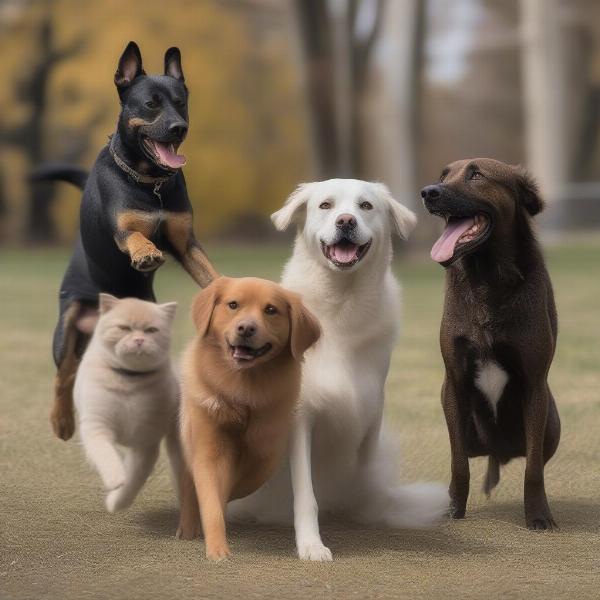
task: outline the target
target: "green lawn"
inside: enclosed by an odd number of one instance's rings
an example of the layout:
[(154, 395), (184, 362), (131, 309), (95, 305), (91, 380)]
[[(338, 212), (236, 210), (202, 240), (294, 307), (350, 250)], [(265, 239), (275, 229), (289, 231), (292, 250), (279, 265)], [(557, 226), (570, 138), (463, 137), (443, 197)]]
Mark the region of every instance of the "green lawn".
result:
[[(600, 307), (600, 242), (587, 239), (548, 248), (546, 254), (555, 289), (560, 320), (559, 345), (550, 379), (563, 422), (563, 437), (557, 454), (546, 471), (547, 489), (554, 514), (562, 529), (557, 533), (531, 533), (523, 527), (522, 492), (523, 461), (512, 462), (503, 472), (500, 487), (489, 502), (480, 491), (485, 461), (472, 461), (472, 489), (467, 519), (416, 532), (372, 530), (343, 523), (324, 523), (322, 536), (335, 555), (333, 564), (307, 564), (295, 559), (292, 529), (254, 526), (237, 527), (230, 532), (234, 558), (218, 565), (205, 562), (201, 542), (179, 542), (173, 538), (177, 517), (165, 457), (130, 511), (112, 516), (104, 511), (99, 479), (86, 464), (77, 437), (66, 444), (53, 438), (48, 421), (54, 371), (50, 350), (58, 286), (69, 255), (61, 250), (0, 251), (0, 503), (0, 598), (252, 598), (361, 598), (598, 597), (600, 585)], [(403, 479), (448, 480), (449, 447), (438, 395), (443, 373), (437, 338), (443, 293), (443, 270), (425, 258), (407, 256), (395, 266), (403, 286), (403, 334), (388, 378), (386, 415), (390, 427), (398, 433), (403, 453)], [(206, 247), (219, 270), (228, 275), (254, 275), (277, 279), (290, 247), (210, 246)], [(175, 264), (167, 263), (157, 275), (157, 291), (160, 301), (177, 300), (181, 305), (176, 324), (176, 353), (193, 334), (188, 312), (195, 285)]]

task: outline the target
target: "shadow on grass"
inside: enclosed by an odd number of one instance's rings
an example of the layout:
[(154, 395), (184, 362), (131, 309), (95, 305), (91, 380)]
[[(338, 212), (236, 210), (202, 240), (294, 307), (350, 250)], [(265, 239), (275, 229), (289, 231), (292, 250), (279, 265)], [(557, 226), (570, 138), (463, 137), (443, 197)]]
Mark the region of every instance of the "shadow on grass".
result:
[[(444, 522), (432, 529), (420, 530), (406, 530), (373, 528), (337, 519), (327, 518), (321, 526), (321, 532), (324, 543), (329, 546), (336, 557), (341, 559), (367, 555), (374, 556), (392, 551), (404, 552), (416, 554), (426, 553), (436, 555), (455, 555), (474, 550), (481, 554), (490, 554), (495, 552), (495, 547), (487, 541), (474, 549), (472, 541), (464, 541), (457, 537)], [(228, 524), (228, 538), (236, 552), (250, 551), (267, 556), (277, 555), (290, 557), (296, 554), (293, 527), (289, 526), (254, 523), (236, 523)], [(144, 531), (143, 535), (154, 537), (174, 537), (178, 521), (178, 510), (170, 508), (166, 508), (138, 513), (135, 517), (135, 521)]]
[[(591, 532), (596, 532), (600, 530), (600, 503), (587, 499), (555, 499), (549, 498), (549, 502), (552, 513), (559, 526), (559, 531), (578, 533)], [(481, 520), (490, 519), (525, 528), (524, 508), (522, 501), (504, 502), (495, 503), (492, 499), (489, 503), (471, 511), (471, 515)]]

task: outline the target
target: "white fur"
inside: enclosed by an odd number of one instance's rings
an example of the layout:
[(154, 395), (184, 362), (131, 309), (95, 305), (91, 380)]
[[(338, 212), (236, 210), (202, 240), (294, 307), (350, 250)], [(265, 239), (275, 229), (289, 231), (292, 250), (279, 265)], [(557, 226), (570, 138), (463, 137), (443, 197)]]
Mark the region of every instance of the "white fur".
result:
[[(79, 367), (74, 388), (74, 399), (78, 414), (81, 439), (88, 459), (97, 470), (108, 493), (105, 500), (107, 511), (113, 512), (130, 506), (150, 474), (158, 458), (160, 441), (166, 436), (167, 449), (177, 484), (182, 469), (182, 460), (178, 437), (178, 383), (169, 358), (169, 344), (171, 321), (175, 311), (174, 303), (159, 306), (138, 300), (128, 299), (119, 301), (112, 297), (101, 294), (101, 315), (92, 338)], [(137, 314), (140, 307), (154, 314), (149, 321), (145, 314), (138, 324), (130, 322), (131, 316)], [(135, 352), (136, 340), (146, 336), (142, 343), (149, 353)], [(149, 372), (142, 375), (126, 375), (114, 369), (124, 369)], [(144, 333), (144, 328), (157, 324), (161, 327), (157, 333)], [(133, 324), (131, 333), (125, 333), (118, 328), (120, 324)], [(124, 446), (124, 459), (116, 446)], [(118, 314), (123, 305), (127, 308), (126, 314)]]
[(491, 361), (483, 363), (478, 361), (478, 369), (475, 378), (475, 385), (485, 396), (490, 406), (495, 420), (497, 417), (497, 406), (509, 378), (507, 373), (495, 362)]
[[(331, 552), (320, 539), (318, 512), (336, 511), (362, 522), (398, 527), (420, 527), (430, 524), (448, 508), (448, 495), (444, 486), (436, 484), (397, 485), (396, 449), (382, 437), (381, 427), (384, 401), (384, 385), (398, 331), (399, 315), (399, 287), (391, 271), (392, 232), (406, 238), (416, 221), (414, 214), (393, 199), (385, 186), (356, 180), (337, 180), (302, 185), (272, 218), (279, 230), (296, 221), (298, 229), (293, 256), (285, 267), (282, 285), (301, 294), (305, 304), (319, 318), (323, 331), (320, 341), (306, 353), (300, 402), (291, 438), (289, 469), (285, 466), (262, 488), (246, 499), (230, 503), (230, 515), (234, 518), (253, 518), (268, 522), (289, 522), (293, 516), (298, 554), (303, 560), (332, 560)], [(343, 272), (324, 257), (320, 241), (331, 243), (335, 237), (337, 216), (350, 213), (357, 219), (357, 243), (373, 242), (362, 262)], [(364, 210), (359, 206), (365, 199), (372, 203), (373, 210)], [(332, 205), (327, 211), (318, 207), (324, 200)]]

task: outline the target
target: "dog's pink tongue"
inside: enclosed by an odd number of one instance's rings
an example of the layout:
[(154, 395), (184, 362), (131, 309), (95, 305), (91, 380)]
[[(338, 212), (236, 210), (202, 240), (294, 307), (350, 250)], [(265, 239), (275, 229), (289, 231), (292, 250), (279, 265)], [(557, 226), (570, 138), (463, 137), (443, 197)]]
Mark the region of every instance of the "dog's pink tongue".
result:
[(431, 251), (431, 258), (438, 263), (442, 263), (452, 258), (456, 244), (461, 235), (474, 225), (475, 219), (471, 217), (470, 218), (454, 219), (448, 222), (444, 231), (440, 237), (435, 243)]
[(340, 263), (347, 263), (352, 261), (356, 256), (358, 246), (355, 245), (347, 244), (342, 245), (340, 244), (335, 244), (332, 249), (332, 257)]
[(154, 141), (155, 148), (160, 158), (161, 163), (173, 169), (177, 169), (180, 168), (186, 164), (186, 160), (185, 156), (177, 154), (174, 150), (174, 146), (171, 144), (162, 143), (157, 141)]

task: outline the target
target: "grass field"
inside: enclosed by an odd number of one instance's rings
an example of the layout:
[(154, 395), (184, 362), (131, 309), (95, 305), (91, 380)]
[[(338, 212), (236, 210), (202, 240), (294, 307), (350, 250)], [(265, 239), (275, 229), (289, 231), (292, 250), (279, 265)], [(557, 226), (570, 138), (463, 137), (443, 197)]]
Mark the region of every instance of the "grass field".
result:
[[(234, 558), (216, 565), (205, 561), (201, 543), (174, 540), (177, 515), (165, 456), (133, 507), (125, 513), (110, 515), (103, 508), (99, 479), (85, 462), (77, 437), (65, 444), (52, 436), (48, 420), (54, 371), (49, 348), (56, 312), (56, 293), (68, 255), (63, 251), (0, 251), (0, 599), (8, 598), (342, 598), (599, 598), (600, 592), (600, 296), (599, 241), (582, 240), (546, 249), (555, 288), (560, 320), (559, 345), (550, 378), (563, 423), (562, 444), (546, 471), (548, 496), (561, 530), (556, 533), (533, 533), (524, 528), (522, 501), (523, 460), (504, 468), (500, 487), (489, 502), (480, 491), (485, 461), (472, 461), (472, 491), (465, 521), (445, 522), (429, 531), (397, 531), (375, 530), (339, 522), (323, 523), (323, 538), (335, 555), (332, 563), (311, 565), (295, 558), (292, 529), (245, 526), (230, 530)], [(404, 285), (403, 336), (394, 356), (387, 386), (386, 419), (401, 438), (404, 479), (449, 480), (449, 445), (439, 401), (442, 368), (437, 339), (442, 299), (442, 269), (423, 258), (405, 258), (395, 267)], [(289, 248), (207, 247), (219, 270), (230, 275), (250, 274), (277, 279)], [(159, 300), (176, 300), (181, 304), (176, 326), (176, 351), (192, 336), (188, 312), (195, 285), (174, 264), (167, 264), (156, 277)]]

